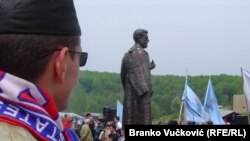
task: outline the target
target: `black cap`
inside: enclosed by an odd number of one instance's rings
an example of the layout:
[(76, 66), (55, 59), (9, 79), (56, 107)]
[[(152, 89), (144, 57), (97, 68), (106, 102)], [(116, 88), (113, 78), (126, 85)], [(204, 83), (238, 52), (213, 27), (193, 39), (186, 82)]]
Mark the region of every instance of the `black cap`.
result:
[(75, 9), (73, 0), (0, 0), (0, 34), (37, 34), (60, 35), (81, 35), (81, 30), (78, 21)]

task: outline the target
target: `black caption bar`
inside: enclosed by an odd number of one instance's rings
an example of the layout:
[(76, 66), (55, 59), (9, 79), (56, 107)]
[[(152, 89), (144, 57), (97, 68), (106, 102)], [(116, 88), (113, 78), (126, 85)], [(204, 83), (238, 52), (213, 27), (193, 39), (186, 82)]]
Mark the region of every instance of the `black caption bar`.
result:
[(149, 138), (153, 139), (154, 138), (158, 139), (177, 138), (190, 137), (198, 139), (206, 139), (227, 138), (227, 139), (236, 138), (237, 140), (243, 140), (250, 139), (250, 126), (248, 125), (126, 125), (125, 128), (125, 139), (128, 140), (136, 139), (141, 138)]

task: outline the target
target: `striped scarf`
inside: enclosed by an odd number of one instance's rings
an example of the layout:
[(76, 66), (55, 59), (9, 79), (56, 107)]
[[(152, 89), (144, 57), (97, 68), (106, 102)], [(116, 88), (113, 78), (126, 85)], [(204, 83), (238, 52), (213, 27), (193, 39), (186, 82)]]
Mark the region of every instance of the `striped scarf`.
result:
[(54, 102), (50, 96), (44, 91), (37, 86), (25, 80), (19, 78), (7, 73), (0, 71), (0, 121), (4, 122), (25, 128), (31, 132), (34, 136), (40, 140), (45, 141), (79, 141), (79, 140), (75, 133), (69, 129), (63, 127), (63, 125), (57, 109)]

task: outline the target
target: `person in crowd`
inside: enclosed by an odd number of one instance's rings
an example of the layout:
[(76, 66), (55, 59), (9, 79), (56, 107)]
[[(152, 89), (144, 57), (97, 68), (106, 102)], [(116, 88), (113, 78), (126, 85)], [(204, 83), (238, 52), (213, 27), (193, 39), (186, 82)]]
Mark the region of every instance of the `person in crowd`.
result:
[(80, 132), (82, 125), (83, 124), (79, 121), (77, 121), (76, 126), (76, 128), (74, 130), (76, 134), (78, 137), (79, 139), (80, 137)]
[(110, 127), (112, 126), (113, 122), (112, 121), (108, 121), (106, 124), (104, 131), (102, 131), (100, 137), (101, 135), (101, 141), (110, 141), (111, 140), (109, 136), (111, 133), (111, 128)]
[(95, 138), (95, 133), (96, 135), (95, 130), (95, 122), (93, 117), (91, 113), (86, 113), (85, 118), (86, 119), (90, 119), (90, 121), (89, 125), (93, 138)]
[(80, 140), (83, 141), (93, 141), (93, 138), (90, 127), (89, 126), (91, 122), (92, 121), (88, 118), (85, 118), (84, 121), (84, 123), (81, 128), (80, 133)]
[(93, 141), (93, 138), (90, 127), (89, 124), (90, 126), (91, 120), (89, 118), (85, 118), (84, 121), (84, 123), (80, 130), (80, 140), (83, 141)]
[(115, 116), (114, 119), (114, 123), (116, 127), (116, 131), (120, 134), (121, 134), (122, 126), (122, 122), (121, 124), (119, 116)]
[(62, 121), (65, 128), (71, 128), (72, 127), (72, 123), (71, 118), (68, 114), (64, 114), (64, 117)]
[(1, 140), (30, 141), (75, 140), (79, 140), (75, 133), (70, 129), (64, 128), (61, 119), (59, 115), (59, 111), (63, 111), (67, 107), (70, 95), (77, 82), (79, 73), (79, 67), (83, 67), (86, 62), (88, 53), (82, 51), (80, 38), (81, 32), (73, 0), (0, 0), (0, 91), (0, 132)]
[(111, 121), (109, 121), (109, 123), (108, 121), (104, 131), (102, 135), (102, 141), (118, 141), (118, 140), (121, 136), (120, 134), (116, 132), (116, 128), (115, 124)]
[(114, 141), (118, 141), (118, 140), (121, 136), (121, 134), (117, 132), (116, 127), (117, 126), (113, 123), (109, 126), (110, 132), (109, 136), (108, 134), (109, 140)]
[(95, 130), (95, 134), (94, 141), (101, 141), (100, 135), (102, 131), (104, 131), (103, 119), (98, 118), (96, 121), (96, 125), (97, 124), (94, 130)]

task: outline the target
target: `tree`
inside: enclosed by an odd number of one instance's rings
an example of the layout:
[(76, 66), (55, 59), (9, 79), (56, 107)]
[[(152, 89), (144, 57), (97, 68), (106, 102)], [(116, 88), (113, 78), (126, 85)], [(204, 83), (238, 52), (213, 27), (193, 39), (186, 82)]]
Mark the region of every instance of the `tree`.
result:
[(179, 112), (181, 105), (181, 98), (177, 96), (176, 95), (171, 103), (171, 112), (174, 113)]

